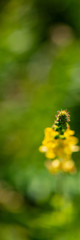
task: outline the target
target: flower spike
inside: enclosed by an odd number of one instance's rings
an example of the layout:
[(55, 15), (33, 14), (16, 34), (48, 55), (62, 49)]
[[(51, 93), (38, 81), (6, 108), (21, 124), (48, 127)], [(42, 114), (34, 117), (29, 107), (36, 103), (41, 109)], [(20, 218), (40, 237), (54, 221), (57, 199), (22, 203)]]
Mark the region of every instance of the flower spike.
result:
[(68, 122), (70, 121), (70, 117), (68, 112), (66, 111), (68, 110), (62, 110), (61, 108), (61, 111), (58, 111), (58, 115), (56, 117), (55, 124), (54, 122), (53, 128), (61, 134), (63, 134), (65, 130), (66, 130), (68, 126)]
[(44, 139), (42, 142), (42, 146), (40, 146), (39, 151), (44, 153), (46, 157), (48, 160), (45, 164), (49, 171), (49, 172), (53, 174), (58, 172), (62, 171), (70, 173), (75, 173), (76, 171), (75, 163), (72, 159), (72, 153), (80, 150), (80, 147), (75, 145), (78, 143), (78, 139), (74, 136), (74, 131), (70, 129), (69, 123), (70, 119), (69, 112), (68, 114), (67, 110), (62, 110), (62, 108), (60, 112), (59, 110), (58, 113), (56, 117), (56, 119), (52, 127), (51, 128), (49, 127), (45, 129), (45, 134)]

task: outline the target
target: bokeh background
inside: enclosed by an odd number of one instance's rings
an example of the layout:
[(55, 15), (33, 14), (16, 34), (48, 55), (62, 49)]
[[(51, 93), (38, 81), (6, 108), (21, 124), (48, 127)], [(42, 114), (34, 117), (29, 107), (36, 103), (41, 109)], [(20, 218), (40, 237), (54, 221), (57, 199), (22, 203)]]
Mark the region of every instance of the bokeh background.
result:
[(80, 240), (80, 153), (74, 153), (73, 158), (76, 164), (77, 172), (75, 175), (63, 174), (56, 176), (50, 175), (45, 167), (45, 157), (38, 150), (43, 138), (45, 127), (49, 127), (53, 124), (57, 110), (66, 109), (69, 111), (71, 118), (70, 127), (75, 130), (77, 136), (80, 140), (80, 0), (74, 0), (5, 0), (0, 2), (0, 111), (1, 115), (0, 120), (0, 240), (69, 240)]

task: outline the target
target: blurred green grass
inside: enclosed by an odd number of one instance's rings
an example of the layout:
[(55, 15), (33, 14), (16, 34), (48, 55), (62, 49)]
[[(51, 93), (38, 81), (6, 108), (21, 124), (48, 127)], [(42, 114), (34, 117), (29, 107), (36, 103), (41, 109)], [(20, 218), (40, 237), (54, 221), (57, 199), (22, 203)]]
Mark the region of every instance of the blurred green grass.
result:
[[(71, 128), (75, 130), (77, 136), (80, 140), (80, 133), (79, 129), (80, 123), (80, 83), (79, 79), (80, 57), (80, 41), (79, 37), (80, 17), (80, 5), (78, 0), (58, 1), (22, 1), (14, 1), (5, 1), (5, 4), (0, 3), (1, 18), (0, 29), (1, 36), (0, 39), (0, 48), (1, 52), (0, 59), (0, 110), (1, 114), (0, 123), (0, 174), (0, 229), (1, 235), (0, 239), (3, 240), (24, 239), (39, 240), (37, 239), (47, 240), (51, 239), (62, 240), (62, 239), (69, 240), (80, 239), (80, 222), (79, 218), (80, 210), (80, 189), (79, 185), (80, 179), (80, 153), (74, 153), (73, 157), (77, 167), (77, 173), (74, 175), (51, 176), (45, 168), (45, 157), (39, 153), (39, 147), (43, 138), (44, 128), (52, 125), (54, 121), (57, 110), (66, 109), (70, 112), (71, 118)], [(60, 182), (60, 191), (59, 188), (59, 180)]]

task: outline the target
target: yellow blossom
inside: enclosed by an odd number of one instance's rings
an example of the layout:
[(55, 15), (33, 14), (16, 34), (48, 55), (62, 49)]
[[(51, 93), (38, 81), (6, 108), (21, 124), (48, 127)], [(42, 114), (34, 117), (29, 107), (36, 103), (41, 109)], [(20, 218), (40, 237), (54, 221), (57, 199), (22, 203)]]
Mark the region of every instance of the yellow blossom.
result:
[(44, 153), (46, 157), (46, 158), (51, 159), (51, 160), (47, 166), (47, 167), (51, 173), (53, 173), (61, 170), (65, 172), (75, 172), (75, 165), (73, 161), (74, 160), (70, 160), (71, 158), (72, 152), (75, 152), (80, 150), (80, 148), (77, 146), (75, 145), (78, 143), (78, 139), (74, 136), (75, 131), (71, 130), (68, 121), (69, 123), (69, 115), (66, 110), (62, 110), (58, 112), (57, 118), (55, 122), (52, 127), (45, 128), (44, 134), (44, 138), (42, 142), (42, 146), (40, 146), (39, 151)]
[(69, 160), (67, 161), (63, 161), (62, 164), (62, 170), (65, 172), (71, 173), (69, 172), (74, 173), (76, 170), (75, 164), (73, 160)]
[(55, 161), (48, 161), (46, 162), (46, 166), (51, 174), (59, 172), (61, 169), (61, 162), (57, 159), (53, 160)]

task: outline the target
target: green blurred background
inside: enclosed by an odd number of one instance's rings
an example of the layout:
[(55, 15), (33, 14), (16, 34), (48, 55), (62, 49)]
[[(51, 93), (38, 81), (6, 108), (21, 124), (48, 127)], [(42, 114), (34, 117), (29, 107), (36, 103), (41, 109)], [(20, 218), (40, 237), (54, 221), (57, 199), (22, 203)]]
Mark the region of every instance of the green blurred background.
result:
[(74, 175), (63, 174), (56, 176), (51, 176), (45, 167), (45, 157), (38, 150), (43, 138), (44, 132), (44, 128), (52, 126), (57, 110), (66, 109), (69, 111), (71, 118), (70, 127), (76, 131), (76, 135), (80, 140), (80, 0), (5, 0), (0, 2), (0, 111), (1, 115), (0, 120), (0, 202), (0, 240), (51, 240), (80, 240), (80, 153), (74, 153), (73, 158), (77, 167), (77, 173)]

